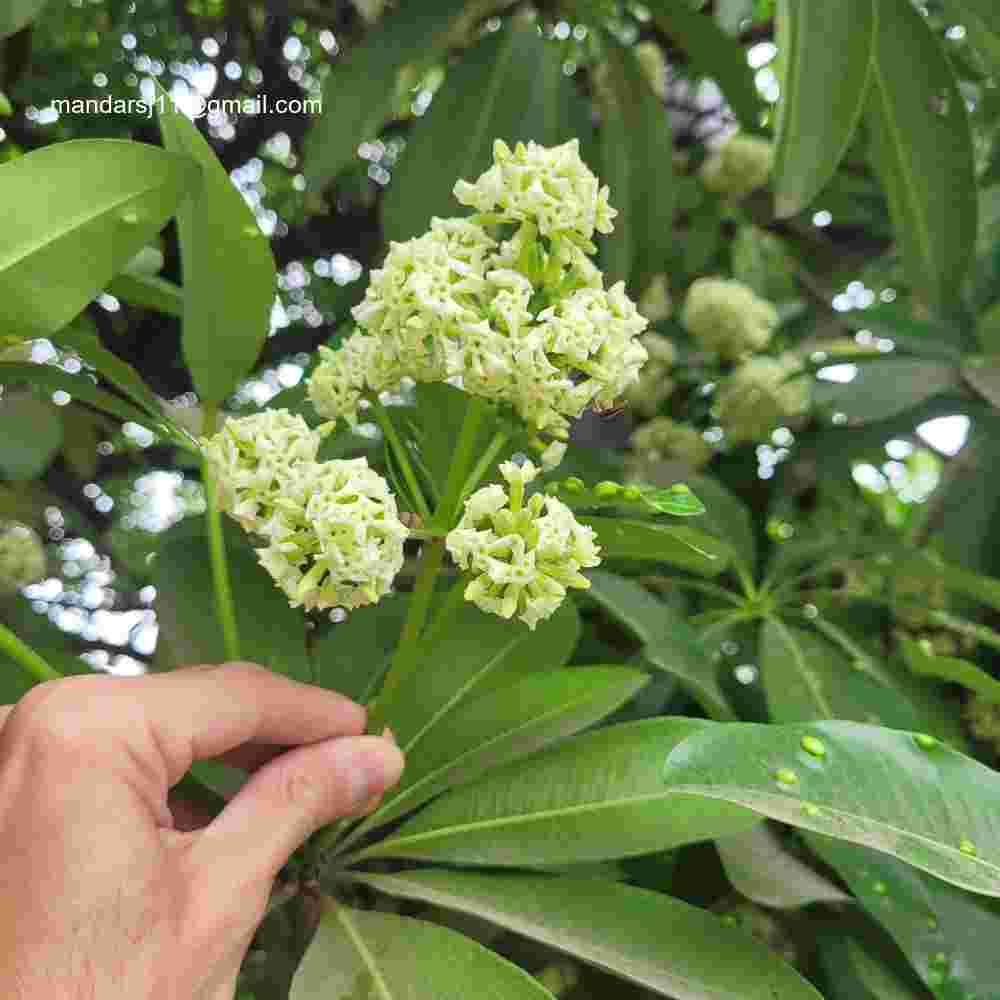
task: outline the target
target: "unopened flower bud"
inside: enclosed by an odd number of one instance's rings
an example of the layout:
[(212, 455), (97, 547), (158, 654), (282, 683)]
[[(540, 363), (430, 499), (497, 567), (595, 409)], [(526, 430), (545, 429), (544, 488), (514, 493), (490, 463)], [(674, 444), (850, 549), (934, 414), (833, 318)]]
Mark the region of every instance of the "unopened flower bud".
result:
[(660, 461), (671, 460), (683, 462), (696, 471), (711, 462), (713, 451), (700, 432), (689, 425), (677, 422), (662, 415), (639, 426), (632, 434), (631, 442), (639, 457), (648, 461)]
[(758, 297), (751, 288), (739, 282), (716, 278), (701, 278), (693, 282), (688, 292), (684, 307), (683, 322), (690, 334), (707, 350), (716, 353), (725, 360), (738, 360), (766, 347), (778, 322), (778, 312), (771, 303)]
[(737, 133), (725, 140), (706, 160), (702, 166), (700, 174), (704, 186), (712, 192), (737, 198), (741, 198), (767, 183), (773, 163), (773, 149), (770, 142), (759, 137), (742, 135)]
[(801, 371), (800, 363), (793, 356), (785, 355), (780, 358), (762, 357), (753, 358), (740, 366), (721, 384), (716, 405), (719, 420), (728, 438), (735, 443), (760, 440), (766, 437), (781, 421), (804, 413), (809, 406), (809, 391), (807, 382), (801, 377), (790, 377)]
[(44, 548), (38, 535), (28, 526), (16, 522), (0, 523), (0, 594), (15, 593), (24, 587), (36, 582), (45, 576), (47, 564)]

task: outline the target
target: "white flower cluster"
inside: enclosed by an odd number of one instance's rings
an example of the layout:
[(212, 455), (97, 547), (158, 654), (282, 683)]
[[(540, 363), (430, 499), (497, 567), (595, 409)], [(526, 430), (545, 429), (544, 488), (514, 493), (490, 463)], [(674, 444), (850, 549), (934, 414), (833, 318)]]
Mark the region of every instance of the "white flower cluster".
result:
[(396, 502), (384, 479), (368, 467), (366, 459), (316, 461), (325, 427), (312, 431), (301, 418), (282, 410), (270, 410), (254, 416), (227, 419), (221, 431), (202, 444), (219, 485), (220, 506), (267, 544), (257, 549), (258, 560), (288, 597), (291, 606), (322, 610), (335, 607), (354, 608), (377, 601), (388, 592), (404, 561), (403, 544), (409, 532), (399, 519)]
[[(576, 140), (557, 147), (494, 145), (494, 165), (473, 184), (460, 181), (455, 188), (457, 198), (484, 213), (471, 219), (433, 219), (428, 233), (404, 243), (393, 243), (381, 269), (373, 271), (365, 300), (352, 311), (360, 329), (337, 351), (326, 350), (308, 385), (309, 396), (320, 415), (354, 422), (362, 395), (396, 387), (405, 376), (422, 382), (453, 381), (471, 394), (510, 404), (537, 429), (559, 438), (567, 437), (570, 417), (577, 417), (590, 404), (608, 408), (636, 379), (647, 354), (636, 338), (648, 325), (626, 294), (621, 282), (605, 290), (601, 273), (587, 256), (596, 251), (589, 240), (594, 231), (610, 232), (614, 210), (607, 205), (607, 192), (580, 159)], [(518, 227), (508, 240), (497, 241), (483, 226), (514, 223)]]
[(446, 537), (446, 546), (458, 566), (475, 574), (465, 591), (465, 597), (483, 610), (509, 619), (515, 615), (534, 629), (539, 621), (552, 615), (565, 598), (567, 588), (588, 588), (591, 584), (579, 571), (601, 563), (593, 529), (580, 524), (568, 507), (556, 498), (538, 492), (524, 503), (525, 486), (537, 476), (539, 470), (529, 462), (521, 466), (507, 462), (499, 468), (510, 490), (494, 483), (475, 492), (466, 501), (462, 520)]
[(665, 416), (658, 416), (638, 427), (632, 434), (631, 443), (640, 458), (650, 461), (661, 461), (670, 459), (684, 462), (695, 470), (701, 469), (713, 458), (713, 449), (693, 426), (677, 422)]
[(767, 436), (780, 421), (803, 413), (809, 406), (809, 387), (806, 378), (789, 378), (802, 370), (800, 362), (793, 355), (783, 355), (779, 358), (757, 357), (743, 363), (721, 384), (716, 405), (716, 412), (728, 438), (735, 443), (759, 440)]
[(676, 360), (676, 350), (672, 341), (668, 337), (651, 332), (643, 335), (641, 342), (647, 352), (649, 359), (640, 373), (639, 380), (626, 390), (625, 397), (631, 408), (643, 416), (651, 417), (655, 415), (661, 405), (672, 395), (675, 385), (670, 373)]
[(686, 328), (702, 347), (717, 354), (725, 360), (738, 360), (767, 346), (780, 317), (772, 303), (758, 297), (749, 286), (737, 281), (715, 278), (700, 278), (693, 282), (688, 292), (683, 313), (683, 322)]
[(737, 198), (744, 197), (767, 182), (773, 163), (773, 149), (770, 142), (761, 138), (737, 133), (725, 140), (706, 160), (702, 166), (700, 176), (705, 187), (712, 192)]
[(16, 522), (0, 523), (0, 594), (14, 593), (44, 577), (48, 565), (42, 543), (36, 532), (26, 525)]

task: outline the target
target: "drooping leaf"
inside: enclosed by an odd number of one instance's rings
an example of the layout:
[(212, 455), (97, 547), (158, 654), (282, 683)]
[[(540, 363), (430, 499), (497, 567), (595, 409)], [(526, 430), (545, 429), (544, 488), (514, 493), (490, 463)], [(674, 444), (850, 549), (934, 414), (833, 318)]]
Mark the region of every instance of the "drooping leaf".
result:
[[(24, 481), (38, 478), (48, 466), (64, 440), (62, 422), (54, 406), (37, 398), (34, 394), (25, 392), (0, 395), (0, 476), (10, 481)], [(4, 370), (0, 367), (0, 380)]]
[(481, 995), (514, 1000), (555, 1000), (531, 975), (462, 934), (427, 922), (391, 913), (356, 910), (324, 897), (321, 920), (290, 986), (289, 1000), (467, 1000), (471, 983)]
[(957, 295), (970, 261), (977, 233), (977, 206), (973, 149), (965, 101), (956, 84), (950, 65), (929, 25), (908, 0), (879, 0), (872, 80), (866, 114), (873, 161), (884, 188), (910, 280), (915, 289), (931, 303), (941, 306)]
[[(579, 119), (571, 113), (576, 94), (566, 75), (543, 68), (551, 60), (561, 67), (562, 57), (558, 46), (542, 39), (534, 26), (509, 23), (474, 46), (449, 73), (424, 117), (415, 126), (383, 202), (383, 224), (388, 239), (401, 240), (418, 235), (428, 228), (431, 217), (460, 215), (460, 207), (451, 192), (457, 178), (473, 181), (491, 165), (494, 140), (501, 139), (508, 143), (533, 140), (549, 146), (576, 137)], [(565, 110), (554, 114), (553, 107)]]
[(48, 0), (4, 0), (0, 5), (0, 40), (14, 34), (22, 29), (35, 20)]
[(320, 189), (357, 158), (359, 145), (376, 138), (383, 125), (392, 115), (397, 94), (400, 71), (409, 64), (423, 65), (439, 55), (449, 32), (467, 5), (467, 0), (433, 0), (424, 3), (406, 5), (371, 29), (362, 40), (340, 56), (324, 82), (323, 112), (313, 125), (307, 137), (304, 156), (306, 179), (310, 187)]
[(153, 310), (177, 317), (183, 317), (183, 290), (171, 282), (156, 275), (150, 275), (129, 271), (123, 271), (112, 280), (108, 287), (108, 292), (130, 305)]
[(5, 220), (0, 236), (0, 323), (24, 336), (46, 336), (66, 326), (167, 222), (185, 195), (201, 187), (197, 167), (189, 159), (145, 144), (112, 140), (79, 140), (45, 146), (0, 166), (0, 214)]
[(844, 935), (831, 933), (821, 937), (819, 951), (820, 961), (826, 972), (829, 1000), (918, 1000), (920, 994), (878, 955), (852, 934)]
[(926, 651), (920, 641), (903, 638), (900, 643), (906, 663), (910, 670), (919, 675), (932, 677), (959, 684), (968, 689), (975, 692), (983, 699), (991, 703), (1000, 703), (1000, 682), (974, 663), (958, 657), (939, 655)]
[(669, 754), (664, 771), (665, 785), (680, 793), (741, 805), (782, 822), (883, 851), (954, 884), (983, 894), (1000, 896), (1000, 774), (927, 736), (837, 720), (793, 725), (726, 724), (694, 733)]
[(368, 827), (386, 822), (407, 812), (448, 788), (473, 781), (492, 768), (530, 754), (603, 718), (624, 702), (647, 682), (649, 676), (631, 669), (611, 667), (578, 667), (540, 672), (464, 705), (450, 715), (447, 726), (438, 727), (421, 741), (419, 753), (412, 756), (400, 784), (385, 795), (382, 805), (364, 825)]
[(686, 526), (678, 526), (660, 522), (631, 520), (599, 516), (579, 516), (578, 520), (594, 529), (605, 559), (661, 561), (707, 576), (717, 575), (727, 567), (728, 547), (713, 536)]
[(646, 6), (663, 32), (680, 46), (688, 55), (693, 69), (713, 79), (718, 85), (743, 128), (748, 131), (759, 131), (763, 104), (756, 88), (753, 71), (749, 67), (742, 44), (719, 29), (709, 16), (700, 14), (673, 0), (651, 0)]
[(602, 244), (602, 261), (609, 282), (624, 280), (637, 295), (655, 274), (662, 272), (672, 248), (672, 225), (674, 208), (673, 153), (672, 137), (665, 108), (651, 90), (632, 50), (609, 45), (603, 96), (603, 117), (600, 135), (601, 151), (601, 180), (610, 186), (613, 205), (618, 210), (613, 233)]
[(761, 824), (745, 832), (717, 839), (716, 843), (726, 874), (734, 888), (745, 897), (761, 905), (776, 908), (796, 908), (816, 902), (843, 902), (850, 899), (843, 891), (793, 853), (770, 826)]
[[(215, 598), (203, 518), (189, 519), (169, 530), (152, 564), (152, 578), (159, 595), (157, 607), (162, 631), (175, 666), (196, 663), (223, 662), (226, 658), (221, 631), (215, 612)], [(312, 679), (312, 670), (305, 644), (305, 623), (300, 611), (289, 608), (287, 599), (258, 562), (243, 531), (226, 520), (224, 528), (228, 566), (243, 656), (276, 672), (304, 682)]]
[(201, 167), (202, 184), (182, 202), (177, 214), (182, 260), (184, 307), (182, 330), (182, 353), (197, 392), (205, 403), (220, 403), (252, 369), (270, 329), (270, 317), (276, 291), (275, 265), (268, 240), (260, 230), (254, 215), (222, 165), (197, 128), (161, 88), (157, 104), (161, 132), (166, 148), (187, 155)]
[(677, 1000), (775, 1000), (819, 1000), (818, 992), (770, 950), (740, 930), (725, 926), (718, 916), (666, 895), (603, 880), (518, 874), (427, 870), (386, 875), (365, 873), (357, 879), (390, 895), (421, 901), (478, 916)]
[(600, 729), (523, 760), (496, 769), (478, 781), (446, 793), (400, 827), (393, 835), (360, 853), (355, 857), (397, 857), (433, 859), (463, 864), (521, 866), (575, 863), (644, 854), (749, 828), (754, 823), (750, 812), (727, 804), (718, 809), (698, 800), (674, 795), (663, 779), (663, 760), (687, 736), (713, 724), (692, 718), (660, 718)]
[(691, 696), (697, 700), (711, 717), (721, 721), (735, 718), (719, 683), (715, 665), (699, 644), (695, 633), (675, 611), (633, 581), (601, 570), (595, 570), (588, 573), (592, 584), (588, 594), (644, 644), (643, 656), (648, 663), (676, 677)]
[(774, 168), (775, 209), (778, 217), (793, 216), (807, 207), (832, 177), (851, 140), (863, 110), (869, 82), (875, 27), (875, 19), (872, 0), (836, 0), (818, 4), (803, 0), (777, 0), (775, 43), (782, 54), (783, 75), (777, 113)]

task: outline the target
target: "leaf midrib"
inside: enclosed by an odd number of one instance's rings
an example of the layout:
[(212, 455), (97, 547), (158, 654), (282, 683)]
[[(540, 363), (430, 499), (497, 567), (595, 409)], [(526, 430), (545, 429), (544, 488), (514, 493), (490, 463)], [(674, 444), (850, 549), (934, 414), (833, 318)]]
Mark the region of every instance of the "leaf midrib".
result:
[(392, 993), (380, 972), (374, 956), (368, 948), (362, 936), (351, 920), (344, 907), (338, 904), (335, 912), (336, 918), (343, 928), (345, 933), (359, 955), (363, 963), (372, 976), (373, 984), (377, 990), (382, 1000), (395, 1000)]

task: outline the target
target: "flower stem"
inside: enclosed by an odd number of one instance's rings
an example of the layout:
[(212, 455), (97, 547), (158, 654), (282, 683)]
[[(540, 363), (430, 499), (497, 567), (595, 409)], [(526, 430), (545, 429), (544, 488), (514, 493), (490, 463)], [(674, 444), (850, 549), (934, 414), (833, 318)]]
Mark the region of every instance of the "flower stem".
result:
[[(218, 506), (214, 474), (207, 459), (203, 459), (202, 466), (203, 481), (206, 493), (206, 518), (210, 561), (215, 595), (216, 612), (222, 632), (226, 658), (231, 661), (240, 659), (240, 641), (227, 560), (221, 513)], [(206, 436), (215, 432), (218, 421), (218, 405), (206, 403), (203, 408), (204, 418), (203, 428)]]
[(456, 508), (478, 485), (509, 439), (509, 435), (503, 431), (497, 431), (487, 448), (466, 480), (457, 499)]
[(399, 465), (411, 494), (418, 513), (426, 524), (431, 518), (430, 509), (424, 496), (409, 458), (404, 448), (395, 428), (384, 407), (375, 396), (370, 401), (377, 422), (387, 443)]
[(3, 625), (0, 623), (0, 650), (21, 666), (38, 682), (60, 679), (63, 675), (52, 667), (34, 650)]
[(468, 477), (468, 471), (472, 461), (476, 439), (485, 411), (485, 403), (477, 397), (471, 397), (453, 454), (443, 495), (434, 515), (435, 527), (443, 533), (447, 532), (453, 525), (462, 497), (462, 492)]

